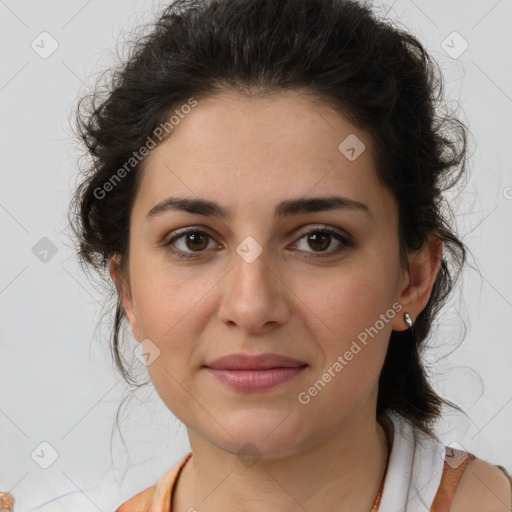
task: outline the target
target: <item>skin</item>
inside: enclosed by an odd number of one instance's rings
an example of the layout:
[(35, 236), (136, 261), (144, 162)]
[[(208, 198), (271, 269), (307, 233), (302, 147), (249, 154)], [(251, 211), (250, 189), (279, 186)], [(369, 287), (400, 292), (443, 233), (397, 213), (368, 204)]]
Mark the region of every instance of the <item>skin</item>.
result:
[(450, 507), (450, 512), (510, 512), (512, 509), (512, 481), (509, 481), (502, 471), (492, 464), (480, 459), (476, 459), (468, 465), (461, 478), (458, 485)]
[[(129, 259), (125, 275), (114, 257), (109, 269), (120, 294), (135, 340), (150, 339), (160, 350), (159, 356), (146, 368), (163, 403), (186, 425), (193, 454), (179, 478), (172, 510), (183, 512), (193, 507), (203, 512), (232, 510), (282, 512), (304, 510), (370, 511), (383, 476), (388, 455), (384, 429), (375, 417), (379, 376), (391, 332), (407, 329), (402, 313), (407, 311), (414, 320), (427, 304), (440, 264), (441, 244), (432, 238), (422, 250), (409, 254), (410, 273), (399, 265), (398, 206), (390, 191), (377, 180), (371, 136), (352, 125), (341, 113), (317, 99), (297, 91), (250, 99), (229, 91), (203, 100), (174, 128), (172, 136), (150, 152), (144, 166), (141, 184), (131, 213)], [(201, 368), (206, 362), (239, 350), (254, 353), (274, 352), (298, 359), (310, 365), (299, 376), (272, 389), (254, 394), (232, 390)], [(404, 308), (387, 322), (309, 403), (301, 404), (297, 394), (308, 390), (334, 362), (350, 348), (352, 342), (391, 308), (397, 302)], [(300, 214), (276, 220), (273, 207), (285, 199), (341, 195), (368, 205), (370, 213), (340, 209)], [(209, 199), (232, 211), (228, 220), (171, 210), (146, 220), (146, 213), (170, 195)], [(212, 237), (193, 242), (186, 237), (174, 241), (175, 249), (199, 255), (191, 259), (175, 257), (165, 245), (179, 228), (198, 228)], [(307, 239), (306, 233), (329, 226), (352, 237), (354, 246), (345, 246), (333, 236), (323, 245)], [(352, 162), (337, 148), (349, 134), (355, 134), (367, 148)], [(263, 251), (250, 265), (235, 250), (250, 235)], [(255, 445), (261, 458), (248, 468), (236, 453), (247, 443)]]

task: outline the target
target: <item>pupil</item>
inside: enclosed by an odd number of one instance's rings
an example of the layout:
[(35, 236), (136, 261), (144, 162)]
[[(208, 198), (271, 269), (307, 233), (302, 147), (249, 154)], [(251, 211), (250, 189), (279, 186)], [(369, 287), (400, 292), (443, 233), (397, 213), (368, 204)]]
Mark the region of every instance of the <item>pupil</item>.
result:
[(323, 233), (318, 233), (310, 235), (310, 241), (313, 241), (313, 243), (318, 243), (318, 239), (323, 239), (325, 243), (321, 244), (321, 245), (320, 249), (324, 249), (328, 247), (329, 245), (329, 241), (330, 235)]
[[(196, 243), (197, 245), (197, 240), (202, 238), (204, 242), (205, 239), (206, 241), (206, 237), (200, 234), (189, 234), (188, 237), (189, 240), (192, 240), (192, 244)], [(187, 242), (187, 247), (188, 245), (189, 249), (202, 249), (206, 246), (205, 245), (203, 242), (202, 246), (198, 248), (199, 247), (191, 247)]]

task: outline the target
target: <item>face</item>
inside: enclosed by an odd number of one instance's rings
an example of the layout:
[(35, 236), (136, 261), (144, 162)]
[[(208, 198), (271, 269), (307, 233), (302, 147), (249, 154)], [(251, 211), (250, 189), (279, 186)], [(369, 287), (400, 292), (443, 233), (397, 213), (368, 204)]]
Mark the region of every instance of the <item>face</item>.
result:
[[(128, 273), (130, 282), (122, 299), (135, 339), (151, 341), (149, 352), (158, 355), (147, 367), (151, 380), (164, 403), (192, 432), (234, 454), (248, 441), (270, 457), (303, 449), (334, 433), (366, 406), (374, 417), (377, 383), (392, 329), (405, 330), (400, 307), (409, 278), (399, 264), (398, 213), (393, 194), (378, 181), (370, 135), (354, 127), (343, 115), (310, 96), (290, 92), (265, 98), (247, 99), (228, 93), (202, 100), (175, 127), (171, 137), (151, 151), (145, 163), (141, 183), (131, 214)], [(239, 352), (255, 354), (274, 353), (290, 357), (308, 365), (288, 380), (265, 390), (240, 391), (221, 381), (203, 366), (221, 356)], [(223, 216), (186, 211), (164, 203), (170, 198), (186, 198), (215, 202), (227, 215)], [(321, 201), (302, 208), (276, 208), (283, 203), (336, 196), (344, 199), (328, 208)]]

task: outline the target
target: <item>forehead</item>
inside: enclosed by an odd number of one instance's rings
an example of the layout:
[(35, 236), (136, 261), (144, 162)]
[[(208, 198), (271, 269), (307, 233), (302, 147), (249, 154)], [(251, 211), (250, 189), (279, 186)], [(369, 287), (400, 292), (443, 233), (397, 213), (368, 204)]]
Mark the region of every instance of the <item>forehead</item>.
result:
[(337, 110), (318, 99), (301, 92), (286, 92), (263, 97), (248, 98), (236, 93), (224, 93), (201, 100), (175, 124), (171, 136), (152, 150), (144, 163), (137, 204), (146, 212), (158, 202), (170, 195), (193, 196), (220, 201), (234, 209), (253, 206), (259, 209), (273, 210), (275, 204), (287, 198), (339, 194), (368, 204), (377, 215), (390, 207), (390, 192), (379, 182), (374, 162), (373, 141), (368, 133), (356, 127)]

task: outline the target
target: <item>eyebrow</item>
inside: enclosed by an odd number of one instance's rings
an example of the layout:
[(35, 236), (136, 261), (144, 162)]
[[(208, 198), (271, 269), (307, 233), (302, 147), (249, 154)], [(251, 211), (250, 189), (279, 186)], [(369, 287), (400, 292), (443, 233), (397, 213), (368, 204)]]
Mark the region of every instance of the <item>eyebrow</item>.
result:
[[(357, 211), (363, 212), (372, 217), (372, 215), (367, 205), (355, 200), (349, 198), (338, 196), (322, 197), (302, 198), (286, 200), (278, 204), (274, 211), (275, 217), (282, 218), (298, 214), (332, 210), (337, 209)], [(155, 205), (146, 215), (146, 220), (157, 216), (169, 211), (182, 211), (193, 214), (216, 217), (224, 219), (231, 219), (231, 214), (229, 210), (212, 201), (203, 199), (191, 198), (170, 197)]]

